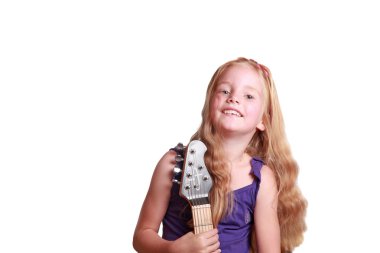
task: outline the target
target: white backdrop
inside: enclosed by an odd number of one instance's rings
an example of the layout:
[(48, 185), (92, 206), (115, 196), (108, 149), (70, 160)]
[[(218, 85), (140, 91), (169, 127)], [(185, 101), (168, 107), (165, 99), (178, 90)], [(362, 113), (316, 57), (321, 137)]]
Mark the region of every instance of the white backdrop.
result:
[(198, 126), (207, 84), (216, 68), (226, 61), (241, 56), (255, 59), (272, 69), (284, 115), (289, 141), (300, 168), (299, 184), (309, 203), (307, 218), (308, 230), (303, 244), (294, 252), (379, 252), (378, 237), (379, 220), (378, 189), (379, 102), (377, 93), (380, 82), (378, 71), (380, 54), (378, 33), (380, 20), (374, 1), (211, 1), (77, 1), (1, 1), (0, 9), (0, 252), (134, 252), (132, 245), (133, 230), (155, 165), (164, 152), (181, 141), (186, 143)]

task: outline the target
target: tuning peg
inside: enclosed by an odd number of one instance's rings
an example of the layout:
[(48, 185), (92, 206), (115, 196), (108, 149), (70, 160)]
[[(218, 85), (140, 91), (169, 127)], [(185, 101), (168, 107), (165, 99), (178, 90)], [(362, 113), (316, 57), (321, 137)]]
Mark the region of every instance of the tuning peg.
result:
[(182, 143), (178, 143), (176, 147), (174, 148), (179, 151), (183, 151), (185, 147)]
[(182, 174), (182, 170), (180, 168), (176, 167), (174, 167), (173, 172), (173, 177), (172, 182), (175, 183), (180, 184), (180, 179)]
[(178, 162), (182, 162), (184, 159), (181, 155), (177, 154), (175, 157), (175, 161)]
[(180, 174), (182, 171), (182, 169), (177, 167), (174, 167), (173, 172), (175, 175)]

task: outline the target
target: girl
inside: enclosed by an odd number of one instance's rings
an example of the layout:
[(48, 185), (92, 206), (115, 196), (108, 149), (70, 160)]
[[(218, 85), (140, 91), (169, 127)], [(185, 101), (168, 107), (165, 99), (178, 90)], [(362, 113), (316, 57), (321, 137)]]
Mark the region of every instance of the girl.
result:
[[(306, 202), (296, 184), (298, 166), (293, 158), (285, 136), (283, 120), (275, 87), (269, 69), (253, 60), (242, 58), (238, 58), (219, 67), (210, 81), (202, 114), (202, 124), (192, 138), (200, 140), (206, 144), (205, 162), (214, 182), (210, 195), (212, 218), (216, 228), (199, 234), (193, 234), (191, 226), (191, 210), (185, 200), (178, 196), (178, 187), (172, 184), (172, 170), (174, 165), (175, 151), (168, 151), (159, 162), (154, 172), (149, 190), (145, 199), (135, 231), (133, 245), (138, 252), (182, 252), (203, 252), (244, 253), (253, 251), (262, 253), (277, 252), (290, 252), (303, 241), (303, 233), (306, 228), (305, 222)], [(157, 234), (161, 222), (163, 222), (163, 233), (162, 238)]]

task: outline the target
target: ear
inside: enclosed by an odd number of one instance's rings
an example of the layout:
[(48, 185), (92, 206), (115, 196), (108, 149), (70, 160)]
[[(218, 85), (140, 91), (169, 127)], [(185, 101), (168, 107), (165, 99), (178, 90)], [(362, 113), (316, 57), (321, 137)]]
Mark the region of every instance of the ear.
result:
[(256, 128), (260, 130), (260, 131), (264, 131), (265, 129), (265, 125), (264, 125), (262, 120), (257, 124)]

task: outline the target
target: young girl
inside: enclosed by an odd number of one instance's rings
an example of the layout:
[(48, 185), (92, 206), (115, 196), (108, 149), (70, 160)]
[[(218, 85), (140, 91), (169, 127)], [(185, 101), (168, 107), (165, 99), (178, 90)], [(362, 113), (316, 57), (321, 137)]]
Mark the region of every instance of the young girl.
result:
[[(213, 179), (213, 186), (210, 193), (212, 216), (215, 229), (197, 234), (192, 233), (190, 207), (184, 199), (179, 196), (179, 187), (172, 183), (172, 173), (176, 152), (168, 151), (159, 162), (154, 172), (149, 190), (145, 199), (135, 231), (133, 242), (134, 247), (139, 253), (152, 252), (159, 253), (182, 252), (208, 252), (238, 253), (255, 252), (265, 253), (272, 252), (290, 252), (303, 241), (303, 232), (307, 229), (304, 221), (307, 203), (296, 184), (298, 166), (293, 158), (285, 135), (283, 120), (275, 87), (269, 69), (253, 60), (241, 58), (223, 64), (216, 70), (209, 84), (202, 114), (202, 122), (197, 132), (193, 135), (192, 140), (200, 140), (206, 145), (205, 164)], [(163, 232), (162, 239), (158, 234), (158, 228), (163, 221)]]

